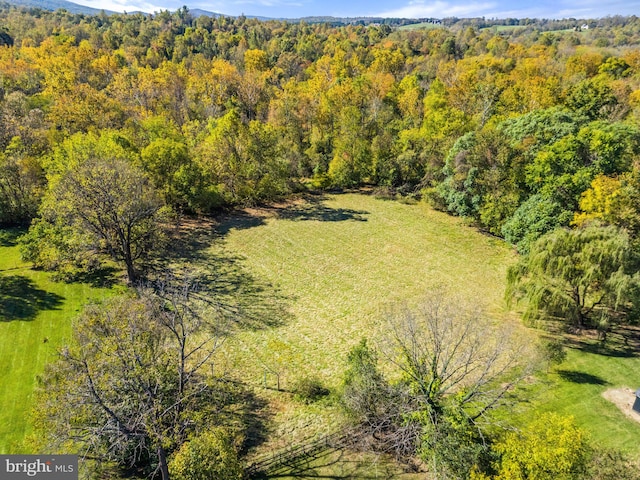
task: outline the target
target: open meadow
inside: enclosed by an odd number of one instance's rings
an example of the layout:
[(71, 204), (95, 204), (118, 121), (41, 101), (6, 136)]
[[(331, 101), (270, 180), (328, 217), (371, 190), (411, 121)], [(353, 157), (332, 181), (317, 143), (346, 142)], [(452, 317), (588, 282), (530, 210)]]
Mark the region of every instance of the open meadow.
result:
[[(499, 239), (482, 234), (459, 219), (436, 211), (422, 203), (413, 205), (356, 193), (308, 197), (269, 207), (248, 209), (222, 217), (215, 222), (195, 222), (183, 232), (185, 248), (176, 248), (173, 259), (190, 269), (211, 271), (223, 297), (241, 299), (233, 308), (248, 318), (246, 326), (227, 340), (214, 368), (226, 372), (253, 389), (260, 401), (255, 412), (261, 429), (250, 458), (255, 459), (292, 444), (337, 431), (342, 419), (336, 393), (341, 383), (347, 352), (364, 337), (379, 340), (386, 312), (397, 305), (414, 305), (435, 289), (451, 292), (461, 301), (480, 306), (498, 322), (520, 323), (516, 314), (508, 309), (504, 300), (506, 269), (517, 259), (512, 249)], [(6, 234), (0, 247), (0, 278), (5, 286), (0, 303), (0, 369), (3, 395), (0, 399), (0, 452), (14, 451), (29, 430), (27, 415), (32, 406), (30, 400), (38, 374), (70, 335), (70, 320), (86, 302), (107, 295), (109, 290), (84, 284), (56, 283), (48, 273), (33, 271), (20, 261), (14, 236)], [(538, 412), (553, 410), (576, 416), (577, 422), (601, 445), (619, 448), (638, 457), (640, 449), (635, 441), (640, 428), (601, 396), (607, 388), (640, 386), (640, 359), (628, 351), (600, 351), (588, 342), (570, 350), (567, 361), (530, 382), (522, 391), (529, 399), (513, 414), (513, 420), (524, 423)], [(308, 404), (294, 397), (295, 386), (303, 379), (316, 379), (333, 394)], [(368, 472), (370, 459), (356, 457), (319, 471), (333, 473), (351, 468), (350, 478), (362, 478), (358, 472)], [(535, 342), (539, 332), (522, 327), (522, 333)], [(379, 462), (381, 478), (389, 474), (389, 462)]]
[[(337, 406), (331, 400), (309, 405), (294, 401), (289, 393), (275, 393), (279, 376), (281, 390), (288, 391), (303, 377), (316, 378), (332, 390), (339, 387), (347, 353), (363, 336), (375, 340), (389, 308), (402, 303), (413, 304), (435, 289), (443, 288), (468, 302), (482, 306), (488, 315), (501, 322), (512, 322), (518, 317), (507, 309), (504, 300), (506, 269), (515, 259), (515, 254), (503, 241), (480, 233), (457, 218), (435, 211), (424, 204), (410, 205), (359, 194), (344, 194), (319, 197), (271, 208), (246, 210), (246, 215), (228, 217), (217, 227), (218, 237), (206, 252), (211, 257), (230, 256), (253, 277), (272, 289), (272, 295), (285, 305), (288, 315), (280, 326), (244, 331), (227, 344), (226, 368), (240, 374), (244, 381), (261, 389), (264, 396), (271, 400), (271, 433), (264, 449), (278, 448), (295, 438), (304, 438), (317, 432), (330, 432), (340, 420)], [(526, 386), (522, 394), (531, 395), (512, 419), (525, 424), (539, 412), (553, 410), (576, 417), (578, 424), (588, 430), (598, 444), (622, 449), (636, 456), (640, 454), (640, 448), (631, 439), (638, 436), (640, 426), (628, 419), (601, 394), (611, 387), (640, 385), (640, 359), (631, 353), (622, 354), (589, 348), (590, 342), (570, 350), (566, 361)], [(522, 330), (535, 342), (539, 334), (533, 330)]]

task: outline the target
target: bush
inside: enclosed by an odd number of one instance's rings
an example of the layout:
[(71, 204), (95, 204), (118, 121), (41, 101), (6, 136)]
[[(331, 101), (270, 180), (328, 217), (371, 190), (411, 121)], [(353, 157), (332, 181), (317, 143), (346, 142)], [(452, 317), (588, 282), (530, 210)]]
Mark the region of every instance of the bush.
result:
[(549, 365), (558, 365), (562, 363), (567, 357), (567, 353), (564, 347), (563, 341), (560, 339), (552, 339), (544, 342), (541, 346), (543, 354), (545, 359)]
[(311, 403), (317, 401), (323, 397), (328, 396), (330, 392), (328, 388), (326, 388), (318, 378), (312, 377), (304, 377), (296, 382), (293, 387), (293, 391), (295, 399), (306, 403)]
[(243, 469), (234, 444), (234, 437), (227, 429), (219, 427), (202, 433), (182, 445), (169, 463), (170, 477), (175, 480), (241, 480), (243, 476)]

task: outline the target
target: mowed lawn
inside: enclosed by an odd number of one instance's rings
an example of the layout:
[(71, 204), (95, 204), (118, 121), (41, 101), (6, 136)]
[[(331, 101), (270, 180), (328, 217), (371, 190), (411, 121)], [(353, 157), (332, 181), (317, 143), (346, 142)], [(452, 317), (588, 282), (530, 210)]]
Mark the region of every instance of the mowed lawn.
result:
[(303, 376), (316, 375), (333, 387), (339, 382), (347, 352), (364, 337), (374, 338), (383, 323), (384, 314), (394, 306), (417, 303), (431, 292), (443, 290), (460, 295), (471, 303), (485, 307), (490, 314), (500, 318), (505, 317), (504, 286), (507, 266), (514, 261), (514, 254), (502, 241), (479, 233), (463, 224), (461, 220), (433, 210), (424, 204), (410, 205), (359, 194), (326, 196), (322, 201), (295, 204), (287, 207), (251, 211), (255, 215), (262, 216), (258, 226), (233, 228), (233, 218), (221, 226), (227, 233), (210, 252), (219, 256), (221, 248), (227, 255), (239, 256), (253, 275), (271, 284), (291, 315), (281, 327), (243, 333), (234, 344), (237, 364), (245, 365), (252, 381), (263, 381), (263, 370), (283, 371), (283, 380), (288, 383)]
[(21, 443), (29, 432), (29, 415), (33, 406), (32, 398), (37, 376), (42, 373), (45, 363), (55, 358), (56, 352), (71, 335), (71, 321), (86, 303), (105, 296), (109, 290), (76, 283), (70, 284), (54, 282), (50, 274), (31, 270), (28, 265), (22, 262), (15, 242), (16, 232), (0, 231), (0, 300), (0, 453), (43, 453), (39, 452), (24, 452)]
[[(221, 237), (207, 252), (212, 256), (234, 256), (255, 277), (272, 285), (274, 294), (285, 303), (290, 315), (280, 327), (244, 332), (227, 342), (226, 368), (237, 373), (249, 384), (274, 388), (279, 374), (282, 390), (290, 389), (302, 377), (317, 377), (330, 388), (339, 387), (347, 353), (361, 338), (378, 339), (384, 324), (384, 316), (395, 304), (414, 304), (432, 292), (443, 288), (469, 303), (483, 306), (488, 315), (502, 322), (518, 321), (516, 313), (508, 311), (504, 298), (506, 270), (517, 259), (512, 249), (501, 240), (482, 234), (459, 219), (434, 210), (424, 204), (410, 205), (359, 194), (342, 194), (276, 208), (251, 210), (240, 218), (231, 217), (220, 225)], [(513, 421), (525, 423), (541, 411), (554, 410), (574, 416), (598, 444), (622, 449), (634, 455), (639, 455), (640, 424), (629, 420), (601, 395), (606, 389), (625, 385), (636, 388), (640, 385), (640, 358), (618, 357), (571, 350), (567, 361), (556, 369), (562, 373), (542, 374), (530, 387), (528, 401), (522, 405)], [(338, 409), (326, 404), (305, 406), (287, 396), (267, 394), (277, 408), (271, 437), (282, 444), (317, 430), (331, 431), (339, 421)], [(522, 332), (536, 342), (539, 333), (524, 328)]]
[[(444, 290), (460, 296), (464, 301), (484, 307), (488, 313), (500, 321), (513, 321), (513, 316), (507, 314), (504, 299), (506, 268), (516, 259), (513, 251), (503, 242), (465, 225), (462, 220), (434, 210), (424, 204), (410, 205), (359, 194), (340, 194), (327, 196), (276, 208), (252, 210), (242, 217), (231, 217), (218, 226), (222, 237), (206, 252), (213, 258), (228, 256), (240, 259), (240, 263), (251, 275), (272, 286), (274, 294), (284, 303), (289, 314), (282, 326), (242, 332), (226, 343), (226, 368), (238, 375), (249, 384), (274, 388), (279, 374), (281, 389), (291, 390), (296, 381), (305, 377), (316, 377), (330, 388), (339, 387), (344, 370), (348, 351), (364, 337), (377, 341), (384, 324), (384, 315), (395, 306), (415, 304), (434, 291)], [(275, 437), (284, 441), (313, 432), (314, 428), (332, 430), (337, 413), (322, 406), (304, 406), (276, 396), (275, 401), (280, 409), (277, 415)]]
[[(538, 412), (554, 411), (563, 415), (573, 416), (578, 425), (588, 431), (594, 445), (622, 450), (640, 461), (640, 423), (631, 420), (617, 407), (602, 396), (605, 391), (625, 387), (635, 390), (640, 386), (640, 357), (621, 355), (615, 352), (595, 352), (582, 349), (569, 349), (566, 361), (554, 368), (546, 375), (541, 375), (537, 384), (532, 387), (530, 393), (531, 409), (525, 407), (522, 411), (524, 420), (529, 419)], [(627, 402), (633, 402), (633, 398), (630, 394)], [(628, 414), (630, 403), (626, 403)]]

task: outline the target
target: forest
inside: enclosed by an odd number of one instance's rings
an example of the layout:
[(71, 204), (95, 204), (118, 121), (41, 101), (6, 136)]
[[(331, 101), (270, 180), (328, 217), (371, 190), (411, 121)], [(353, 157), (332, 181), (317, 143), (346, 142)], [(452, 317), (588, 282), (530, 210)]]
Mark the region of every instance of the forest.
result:
[[(253, 474), (245, 458), (261, 437), (245, 424), (257, 399), (231, 374), (213, 375), (214, 366), (237, 331), (276, 328), (289, 315), (247, 277), (224, 280), (237, 259), (221, 260), (190, 250), (192, 265), (182, 255), (203, 225), (238, 214), (248, 230), (251, 211), (281, 219), (363, 222), (381, 207), (348, 204), (355, 192), (402, 205), (418, 205), (453, 216), (463, 227), (510, 248), (499, 254), (506, 310), (521, 312), (522, 324), (540, 334), (536, 353), (452, 293), (436, 288), (421, 303), (386, 315), (387, 341), (373, 342), (373, 331), (358, 331), (349, 347), (340, 381), (302, 378), (290, 388), (303, 407), (328, 401), (357, 433), (353, 450), (381, 453), (392, 464), (429, 472), (431, 478), (517, 479), (639, 479), (638, 452), (599, 448), (570, 417), (546, 411), (537, 422), (503, 428), (500, 408), (517, 396), (520, 383), (566, 360), (567, 338), (587, 337), (597, 350), (636, 359), (640, 295), (640, 18), (634, 16), (584, 20), (451, 19), (416, 25), (369, 21), (343, 25), (310, 21), (264, 21), (247, 18), (193, 16), (185, 6), (174, 12), (86, 15), (0, 5), (0, 246), (15, 246), (29, 267), (67, 285), (85, 282), (120, 288), (82, 310), (53, 360), (38, 375), (33, 430), (22, 449), (88, 453), (84, 473), (89, 478), (237, 479)], [(10, 278), (0, 270), (0, 315), (9, 309)], [(280, 385), (282, 367), (265, 367)], [(16, 240), (3, 245), (5, 233)]]

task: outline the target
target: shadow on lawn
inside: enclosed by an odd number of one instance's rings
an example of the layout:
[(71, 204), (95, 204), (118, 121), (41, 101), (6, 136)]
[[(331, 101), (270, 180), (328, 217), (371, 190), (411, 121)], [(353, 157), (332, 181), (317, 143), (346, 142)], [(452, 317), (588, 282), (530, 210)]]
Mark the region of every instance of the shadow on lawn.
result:
[(90, 271), (84, 272), (82, 271), (74, 274), (67, 278), (56, 278), (67, 283), (80, 283), (87, 284), (95, 288), (111, 288), (121, 281), (122, 270), (112, 266), (104, 265)]
[[(333, 208), (325, 204), (327, 197), (323, 195), (305, 195), (301, 200), (282, 206), (277, 205), (265, 207), (261, 209), (267, 216), (273, 216), (280, 219), (295, 221), (308, 221), (331, 222), (354, 221), (366, 222), (369, 212), (362, 210), (358, 210), (343, 208)], [(239, 211), (231, 214), (222, 219), (215, 229), (219, 235), (225, 236), (232, 230), (241, 230), (260, 226), (265, 224), (265, 217), (258, 214), (252, 214), (245, 211)]]
[(7, 229), (0, 229), (0, 247), (12, 247), (17, 245), (17, 240), (25, 231), (24, 229), (16, 228), (9, 228)]
[(344, 451), (328, 449), (307, 457), (295, 458), (281, 466), (278, 473), (256, 473), (250, 478), (257, 479), (274, 479), (278, 478), (313, 479), (341, 480), (348, 479), (358, 479), (362, 480), (386, 478), (394, 478), (397, 473), (390, 464), (378, 463), (373, 469), (371, 465), (365, 465), (360, 461), (347, 459)]
[(209, 299), (210, 303), (215, 305), (218, 312), (233, 320), (237, 327), (253, 330), (283, 325), (291, 318), (288, 309), (290, 299), (281, 294), (275, 286), (253, 275), (244, 265), (244, 259), (239, 256), (226, 253), (221, 247), (212, 252), (212, 247), (219, 246), (225, 241), (213, 222), (202, 221), (186, 225), (181, 229), (171, 245), (171, 249), (155, 261), (153, 268), (156, 277), (161, 277), (169, 272), (179, 277), (188, 278), (198, 285), (199, 293)]
[(306, 196), (303, 203), (296, 203), (283, 207), (272, 207), (269, 210), (275, 213), (278, 218), (294, 221), (313, 221), (330, 222), (353, 221), (367, 221), (366, 215), (370, 213), (362, 210), (357, 210), (342, 208), (332, 208), (324, 204), (326, 197), (321, 195), (317, 196)]
[(557, 373), (563, 380), (570, 382), (579, 384), (602, 385), (607, 385), (610, 383), (605, 380), (595, 375), (590, 374), (582, 372), (569, 370), (558, 370)]
[(617, 358), (632, 358), (637, 356), (640, 349), (640, 328), (633, 326), (619, 326), (607, 334), (605, 341), (598, 337), (596, 331), (588, 332), (584, 332), (579, 335), (567, 335), (567, 346), (587, 353)]
[(40, 310), (54, 310), (59, 308), (64, 298), (56, 294), (37, 288), (32, 280), (26, 277), (17, 275), (10, 276), (0, 276), (0, 321), (8, 321), (19, 320), (26, 321), (33, 320)]

